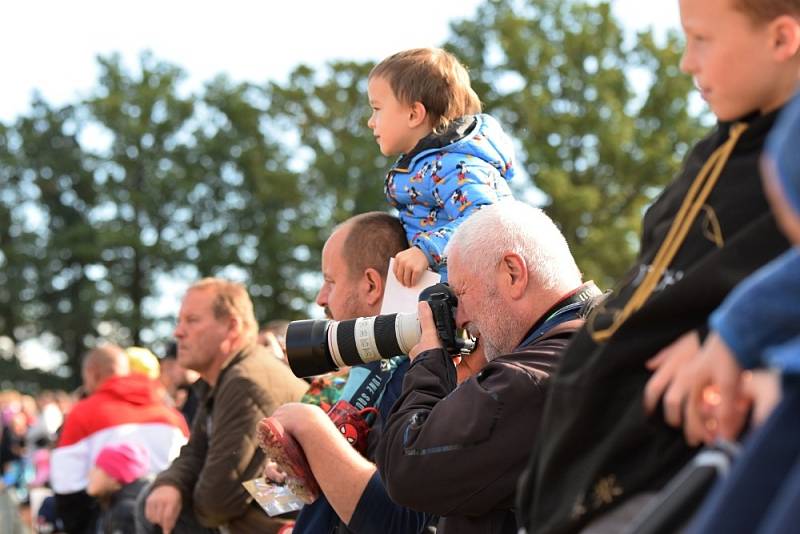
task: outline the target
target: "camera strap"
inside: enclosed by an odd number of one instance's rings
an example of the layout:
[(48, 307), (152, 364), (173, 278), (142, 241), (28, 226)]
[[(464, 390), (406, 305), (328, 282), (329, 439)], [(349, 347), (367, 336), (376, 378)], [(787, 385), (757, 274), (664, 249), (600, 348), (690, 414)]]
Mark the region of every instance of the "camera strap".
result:
[(583, 312), (587, 301), (603, 294), (593, 281), (589, 281), (584, 284), (561, 300), (543, 314), (539, 322), (533, 326), (529, 333), (519, 345), (518, 347), (523, 347), (529, 345), (560, 324), (583, 317)]

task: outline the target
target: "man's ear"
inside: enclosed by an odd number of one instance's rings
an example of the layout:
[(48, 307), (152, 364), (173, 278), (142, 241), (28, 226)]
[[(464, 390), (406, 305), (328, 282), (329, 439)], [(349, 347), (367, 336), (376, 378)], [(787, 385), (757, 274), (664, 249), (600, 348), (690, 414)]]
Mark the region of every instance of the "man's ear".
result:
[(364, 273), (362, 282), (363, 284), (364, 292), (363, 296), (366, 304), (373, 306), (380, 302), (383, 296), (384, 288), (384, 282), (380, 273), (373, 268), (367, 268)]
[(525, 293), (528, 283), (528, 271), (524, 260), (517, 254), (509, 252), (502, 256), (498, 269), (500, 277), (500, 283), (506, 287), (509, 292), (509, 296), (515, 300), (521, 298)]
[(409, 116), (409, 121), (408, 126), (411, 128), (415, 128), (426, 123), (428, 119), (427, 112), (425, 105), (418, 101), (413, 103), (410, 107)]
[(233, 341), (237, 341), (241, 339), (244, 326), (240, 318), (232, 314), (228, 318), (228, 332), (227, 339)]
[(773, 45), (776, 57), (780, 61), (785, 61), (797, 56), (800, 51), (800, 21), (794, 17), (789, 15), (781, 15), (774, 20), (771, 24)]

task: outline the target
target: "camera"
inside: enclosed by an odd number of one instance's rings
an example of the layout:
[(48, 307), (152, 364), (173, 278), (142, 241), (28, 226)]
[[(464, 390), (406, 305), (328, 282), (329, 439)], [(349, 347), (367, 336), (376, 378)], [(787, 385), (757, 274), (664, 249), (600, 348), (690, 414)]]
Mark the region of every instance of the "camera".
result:
[[(286, 348), (288, 363), (297, 377), (309, 377), (334, 371), (342, 367), (366, 363), (408, 353), (420, 339), (421, 330), (417, 313), (396, 313), (343, 321), (323, 320), (303, 320), (290, 322), (286, 336)], [(420, 295), (420, 301), (427, 301), (431, 309), (438, 336), (448, 353), (455, 355), (472, 352), (475, 346), (475, 340), (466, 339), (458, 334), (455, 319), (457, 298), (447, 283), (439, 283), (424, 289)]]

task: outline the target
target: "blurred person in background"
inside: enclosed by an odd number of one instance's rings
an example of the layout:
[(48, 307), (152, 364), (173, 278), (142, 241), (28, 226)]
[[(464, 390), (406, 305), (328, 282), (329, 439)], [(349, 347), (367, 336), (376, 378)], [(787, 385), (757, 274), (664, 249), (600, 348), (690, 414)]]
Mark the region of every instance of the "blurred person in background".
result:
[(199, 403), (199, 397), (193, 386), (200, 376), (196, 371), (183, 367), (177, 360), (177, 345), (173, 340), (167, 346), (160, 363), (160, 372), (159, 379), (174, 405), (184, 416), (190, 426)]
[(197, 384), (201, 402), (193, 421), (190, 440), (169, 468), (158, 476), (150, 489), (142, 492), (136, 523), (141, 532), (157, 532), (159, 527), (165, 532), (216, 532), (223, 528), (233, 532), (276, 532), (285, 524), (282, 520), (270, 518), (243, 488), (242, 482), (259, 477), (267, 459), (254, 439), (258, 422), (284, 403), (299, 400), (308, 388), (308, 384), (298, 378), (268, 350), (256, 342), (258, 331), (251, 300), (243, 285), (218, 278), (206, 278), (192, 285), (184, 296), (174, 334), (178, 344), (177, 361), (181, 366), (197, 371), (201, 377)]
[(85, 356), (82, 366), (83, 387), (88, 396), (74, 406), (67, 417), (56, 448), (51, 453), (51, 483), (56, 496), (57, 509), (67, 531), (73, 533), (91, 532), (98, 512), (97, 502), (86, 494), (89, 472), (104, 445), (126, 441), (134, 441), (147, 449), (150, 459), (150, 473), (156, 473), (166, 468), (177, 455), (188, 436), (188, 426), (180, 413), (164, 404), (162, 395), (156, 383), (143, 374), (131, 374), (129, 356), (117, 345), (107, 344), (93, 349)]

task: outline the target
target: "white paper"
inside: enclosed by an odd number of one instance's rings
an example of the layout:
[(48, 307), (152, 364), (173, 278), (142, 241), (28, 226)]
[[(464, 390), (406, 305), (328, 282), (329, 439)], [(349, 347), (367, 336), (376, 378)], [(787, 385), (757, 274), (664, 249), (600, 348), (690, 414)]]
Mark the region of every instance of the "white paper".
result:
[(394, 257), (390, 261), (383, 301), (380, 314), (401, 313), (416, 313), (418, 304), (419, 295), (423, 289), (440, 282), (440, 275), (430, 270), (426, 270), (416, 285), (410, 288), (402, 285), (396, 278), (394, 274)]

